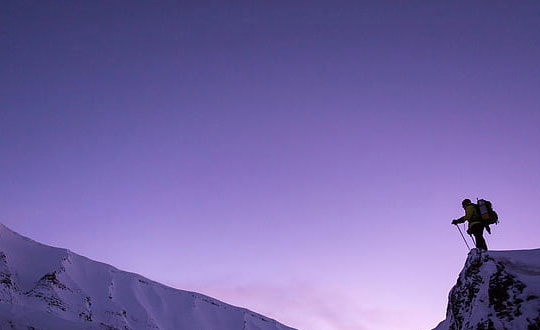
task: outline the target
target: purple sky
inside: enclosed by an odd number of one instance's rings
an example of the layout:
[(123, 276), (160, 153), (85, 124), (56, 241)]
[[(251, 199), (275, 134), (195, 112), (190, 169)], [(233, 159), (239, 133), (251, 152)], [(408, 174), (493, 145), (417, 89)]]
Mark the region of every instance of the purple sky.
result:
[(178, 288), (197, 291), (255, 310), (301, 330), (394, 330), (430, 329), (444, 318), (448, 292), (464, 262), (467, 249), (450, 220), (461, 215), (460, 201), (464, 198), (491, 198), (503, 221), (487, 240), (491, 249), (539, 248), (538, 202), (540, 198), (540, 4), (529, 1), (459, 1), (444, 4), (427, 1), (304, 2), (240, 1), (233, 5), (196, 1), (7, 1), (0, 3), (0, 221), (20, 233), (47, 244), (60, 246)]

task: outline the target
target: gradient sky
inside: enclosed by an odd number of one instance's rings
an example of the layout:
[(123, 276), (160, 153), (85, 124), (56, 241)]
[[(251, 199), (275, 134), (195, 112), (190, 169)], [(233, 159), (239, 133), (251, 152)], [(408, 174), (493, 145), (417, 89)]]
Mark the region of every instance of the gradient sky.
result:
[(451, 220), (462, 215), (461, 199), (481, 197), (492, 200), (503, 221), (486, 240), (491, 249), (539, 248), (538, 202), (540, 198), (540, 3), (533, 1), (286, 1), (210, 1), (6, 1), (0, 3), (0, 221), (15, 231), (47, 244), (62, 247), (178, 288), (197, 291), (260, 312), (301, 330), (429, 330), (445, 317), (447, 297), (468, 252)]

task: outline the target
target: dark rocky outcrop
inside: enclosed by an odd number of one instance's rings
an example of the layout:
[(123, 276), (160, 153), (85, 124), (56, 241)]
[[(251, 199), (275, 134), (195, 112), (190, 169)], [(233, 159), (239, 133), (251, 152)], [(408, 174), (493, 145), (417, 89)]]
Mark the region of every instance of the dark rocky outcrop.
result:
[(459, 275), (456, 285), (450, 290), (446, 319), (437, 326), (434, 330), (481, 330), (540, 329), (540, 250), (508, 251), (481, 251), (473, 249), (469, 254), (464, 267)]

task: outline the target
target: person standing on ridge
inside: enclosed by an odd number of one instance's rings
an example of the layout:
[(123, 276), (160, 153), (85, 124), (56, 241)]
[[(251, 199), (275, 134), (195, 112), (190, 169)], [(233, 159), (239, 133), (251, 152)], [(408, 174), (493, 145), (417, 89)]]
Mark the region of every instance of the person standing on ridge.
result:
[(476, 248), (484, 250), (488, 250), (487, 245), (483, 236), (484, 224), (483, 220), (477, 208), (476, 204), (473, 204), (470, 199), (464, 199), (462, 202), (462, 206), (465, 210), (465, 214), (463, 217), (453, 220), (451, 223), (455, 225), (468, 221), (468, 226), (467, 233), (474, 236), (475, 240)]

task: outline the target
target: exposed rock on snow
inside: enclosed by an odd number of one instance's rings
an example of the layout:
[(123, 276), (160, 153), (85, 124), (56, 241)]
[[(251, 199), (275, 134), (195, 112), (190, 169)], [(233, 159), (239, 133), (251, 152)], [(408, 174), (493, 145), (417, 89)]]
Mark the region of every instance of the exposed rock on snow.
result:
[(459, 275), (456, 285), (450, 290), (446, 319), (433, 330), (504, 330), (511, 329), (540, 330), (540, 249), (515, 251), (481, 251), (474, 249), (469, 253), (464, 268)]
[(67, 329), (74, 330), (146, 330), (150, 329), (245, 330), (294, 330), (271, 319), (245, 309), (232, 306), (212, 298), (196, 293), (174, 289), (152, 281), (137, 274), (121, 271), (109, 265), (94, 261), (76, 254), (68, 250), (47, 246), (23, 237), (0, 224), (0, 329), (49, 330)]

